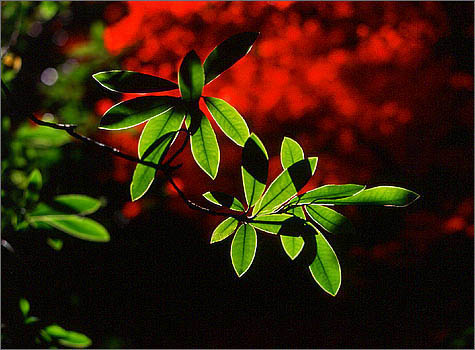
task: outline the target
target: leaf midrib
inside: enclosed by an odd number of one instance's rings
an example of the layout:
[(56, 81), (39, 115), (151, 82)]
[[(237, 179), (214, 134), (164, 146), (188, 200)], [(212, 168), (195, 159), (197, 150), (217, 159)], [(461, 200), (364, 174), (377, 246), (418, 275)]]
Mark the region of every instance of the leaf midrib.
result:
[[(233, 123), (231, 123), (227, 117), (226, 117), (224, 113), (222, 113), (220, 109), (216, 107), (216, 106), (211, 99), (207, 98), (206, 100), (210, 102), (213, 107), (218, 113), (222, 115), (224, 119), (232, 128), (237, 136), (240, 136), (239, 132), (236, 128)], [(225, 133), (226, 133), (224, 130), (222, 131)], [(216, 121), (218, 124), (219, 125), (218, 121)], [(240, 141), (242, 141), (241, 139)]]

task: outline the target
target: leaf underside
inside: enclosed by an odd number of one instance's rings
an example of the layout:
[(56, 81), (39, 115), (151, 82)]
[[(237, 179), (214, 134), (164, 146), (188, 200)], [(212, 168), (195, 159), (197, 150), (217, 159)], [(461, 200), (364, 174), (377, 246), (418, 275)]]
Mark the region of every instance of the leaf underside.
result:
[(233, 266), (237, 275), (240, 277), (248, 270), (252, 263), (254, 259), (256, 251), (257, 243), (257, 238), (255, 229), (249, 225), (243, 224), (237, 231), (233, 239), (231, 246), (231, 258)]
[(146, 93), (159, 92), (177, 89), (178, 85), (175, 83), (168, 80), (150, 75), (137, 72), (121, 70), (111, 70), (94, 74), (93, 77), (98, 83), (107, 89), (115, 92), (124, 93)]

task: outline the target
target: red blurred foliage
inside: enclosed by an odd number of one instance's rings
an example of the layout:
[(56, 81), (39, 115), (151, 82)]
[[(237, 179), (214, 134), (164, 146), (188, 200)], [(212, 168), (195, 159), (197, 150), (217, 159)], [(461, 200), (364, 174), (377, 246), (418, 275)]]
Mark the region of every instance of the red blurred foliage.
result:
[(121, 211), (123, 216), (128, 219), (132, 219), (140, 214), (142, 210), (142, 206), (140, 202), (134, 201), (136, 202), (126, 202), (123, 207)]

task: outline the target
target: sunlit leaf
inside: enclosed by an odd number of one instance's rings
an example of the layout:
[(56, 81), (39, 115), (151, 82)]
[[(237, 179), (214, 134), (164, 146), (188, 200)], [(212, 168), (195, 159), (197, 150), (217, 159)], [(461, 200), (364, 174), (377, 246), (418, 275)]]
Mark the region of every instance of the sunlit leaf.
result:
[(58, 208), (64, 207), (79, 214), (85, 215), (93, 213), (98, 210), (101, 206), (101, 201), (97, 199), (84, 195), (78, 194), (67, 194), (65, 195), (61, 195), (54, 197), (53, 201), (53, 205), (58, 205), (54, 208), (60, 209)]
[(255, 229), (247, 224), (243, 224), (237, 231), (233, 239), (231, 247), (231, 257), (232, 263), (236, 273), (240, 277), (248, 270), (252, 263), (254, 259), (256, 251), (257, 243), (257, 237)]
[(304, 154), (303, 150), (299, 144), (294, 140), (288, 137), (284, 137), (281, 147), (281, 162), (283, 169), (287, 169), (288, 167), (301, 160), (304, 159)]
[(225, 101), (218, 98), (210, 97), (203, 98), (204, 99), (209, 110), (214, 119), (223, 132), (233, 141), (240, 146), (244, 145), (249, 136), (249, 130), (245, 121), (236, 109)]
[(93, 78), (101, 85), (109, 90), (121, 93), (146, 93), (166, 91), (179, 88), (177, 84), (165, 79), (146, 74), (131, 71), (119, 70), (112, 70), (97, 73), (93, 75)]
[(49, 336), (57, 338), (63, 337), (67, 335), (68, 331), (56, 324), (52, 324), (44, 328), (44, 330)]
[[(289, 257), (293, 260), (299, 255), (302, 250), (304, 245), (304, 241), (302, 237), (296, 234), (294, 235), (280, 235), (281, 243), (284, 250)], [(302, 207), (295, 207), (288, 211), (289, 214), (294, 215), (304, 220), (305, 220), (305, 215)]]
[(203, 65), (206, 79), (205, 80), (205, 84), (209, 83), (230, 67), (249, 52), (259, 33), (253, 32), (243, 32), (230, 37), (218, 45), (209, 55), (206, 59)]
[(192, 102), (196, 101), (200, 98), (204, 84), (204, 74), (200, 59), (194, 50), (192, 50), (185, 56), (181, 64), (178, 74), (178, 82), (181, 95), (184, 101), (188, 102)]
[(66, 347), (78, 348), (82, 348), (89, 347), (92, 343), (91, 339), (86, 336), (86, 335), (76, 332), (72, 331), (68, 331), (66, 335), (58, 339), (58, 342), (62, 345)]
[(348, 197), (353, 195), (363, 190), (365, 187), (364, 185), (350, 184), (344, 184), (342, 185), (325, 185), (309, 191), (296, 198), (292, 199), (288, 204), (297, 204), (301, 205), (306, 204), (310, 204), (317, 200), (324, 199), (331, 199)]
[(22, 298), (19, 300), (19, 304), (20, 310), (22, 313), (25, 318), (28, 314), (30, 310), (30, 305), (27, 299), (23, 298)]
[(315, 281), (327, 292), (333, 296), (337, 294), (341, 284), (341, 269), (336, 255), (332, 248), (321, 233), (315, 236), (317, 249), (316, 255), (314, 260), (309, 267), (311, 273)]
[(262, 231), (273, 234), (277, 234), (281, 229), (284, 222), (293, 216), (289, 214), (269, 214), (267, 215), (259, 215), (254, 218), (254, 220), (248, 224)]
[(351, 232), (352, 228), (351, 224), (347, 218), (334, 210), (320, 205), (307, 205), (306, 210), (309, 216), (318, 224), (324, 228), (328, 232), (336, 234), (340, 233), (341, 234)]
[(23, 144), (29, 146), (27, 147), (42, 148), (59, 147), (69, 142), (72, 138), (67, 133), (62, 130), (55, 129), (44, 126), (32, 126), (28, 124), (25, 124), (18, 128), (16, 135), (16, 139)]
[(221, 241), (225, 239), (232, 234), (235, 230), (238, 224), (238, 222), (235, 218), (231, 217), (229, 217), (220, 223), (215, 229), (212, 234), (210, 244)]
[(221, 192), (215, 191), (210, 191), (212, 192), (207, 192), (202, 195), (209, 201), (217, 205), (221, 206), (237, 211), (244, 211), (244, 208), (241, 202), (236, 198), (227, 194)]
[(260, 139), (253, 133), (252, 133), (245, 143), (242, 153), (242, 165), (241, 167), (243, 184), (246, 201), (249, 207), (254, 206), (264, 192), (268, 174), (268, 157), (266, 149)]
[(109, 130), (119, 130), (129, 128), (140, 124), (150, 119), (158, 116), (166, 112), (175, 106), (180, 101), (176, 98), (168, 96), (145, 96), (143, 97), (139, 97), (118, 103), (107, 110), (101, 119), (99, 128)]
[(302, 189), (314, 173), (316, 169), (318, 158), (316, 157), (309, 157), (311, 158), (301, 160), (284, 170), (271, 184), (261, 199), (257, 203), (253, 211), (253, 215), (269, 213), (281, 205), (292, 197), (301, 189)]
[(193, 157), (201, 169), (214, 180), (217, 175), (220, 159), (220, 152), (215, 133), (209, 121), (203, 113), (199, 110), (192, 112), (196, 114), (192, 114), (191, 118), (186, 117), (186, 124), (188, 129), (193, 122), (191, 120), (194, 118), (199, 118), (199, 126), (196, 131), (191, 137), (191, 148)]
[(83, 240), (98, 242), (108, 242), (110, 238), (108, 231), (99, 223), (91, 219), (74, 215), (44, 215), (42, 216), (31, 216), (30, 218), (33, 222), (37, 222), (47, 224), (70, 235)]

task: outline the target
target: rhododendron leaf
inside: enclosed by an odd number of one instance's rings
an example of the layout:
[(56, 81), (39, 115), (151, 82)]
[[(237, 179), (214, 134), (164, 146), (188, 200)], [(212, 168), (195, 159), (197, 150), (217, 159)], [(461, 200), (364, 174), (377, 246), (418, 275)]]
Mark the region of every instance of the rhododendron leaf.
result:
[(54, 197), (53, 202), (53, 207), (58, 210), (62, 207), (71, 211), (84, 215), (93, 213), (98, 210), (101, 206), (101, 201), (97, 199), (84, 195), (78, 194), (69, 194), (65, 195), (61, 195)]
[(316, 244), (316, 254), (312, 263), (310, 264), (309, 269), (315, 281), (328, 293), (333, 296), (337, 294), (341, 284), (341, 268), (337, 257), (332, 248), (321, 233), (320, 233), (315, 236)]
[(244, 211), (244, 208), (242, 204), (239, 200), (232, 196), (221, 192), (215, 191), (210, 191), (212, 192), (207, 192), (202, 195), (209, 201), (217, 205), (221, 206), (237, 211)]
[(175, 106), (180, 99), (168, 96), (144, 96), (121, 102), (111, 107), (102, 117), (99, 128), (109, 130), (119, 130), (129, 128), (140, 124), (150, 119), (158, 116), (166, 112)]
[(268, 173), (268, 157), (267, 152), (262, 142), (256, 135), (252, 133), (245, 143), (242, 153), (242, 165), (241, 167), (243, 184), (246, 201), (249, 207), (251, 207), (258, 201), (265, 189)]
[(34, 169), (30, 174), (28, 178), (28, 182), (27, 189), (30, 191), (39, 192), (42, 187), (42, 177), (41, 173), (38, 169)]
[(204, 99), (209, 110), (214, 119), (222, 131), (233, 141), (240, 146), (244, 146), (245, 143), (249, 136), (249, 129), (244, 119), (235, 108), (222, 99), (211, 97), (205, 97)]
[(178, 74), (178, 79), (179, 89), (182, 97), (184, 101), (189, 102), (196, 102), (200, 98), (204, 84), (204, 74), (200, 59), (193, 49), (186, 55), (181, 64)]
[(185, 121), (188, 129), (190, 129), (191, 124), (193, 123), (193, 119), (198, 120), (199, 125), (195, 133), (192, 133), (190, 143), (191, 141), (191, 148), (193, 157), (200, 168), (213, 179), (217, 176), (220, 159), (220, 152), (215, 133), (209, 121), (203, 113), (199, 109), (192, 112), (191, 116), (187, 117)]
[(233, 239), (231, 246), (231, 258), (233, 266), (237, 275), (240, 277), (248, 270), (252, 263), (254, 259), (256, 251), (257, 243), (257, 237), (255, 229), (249, 225), (243, 224), (237, 231)]
[(281, 147), (281, 163), (284, 170), (298, 161), (304, 159), (304, 154), (303, 150), (299, 144), (294, 140), (288, 137), (284, 137)]
[(229, 217), (221, 222), (215, 229), (212, 234), (210, 244), (221, 241), (225, 239), (232, 234), (235, 230), (238, 224), (238, 222), (235, 218), (231, 217)]
[(288, 204), (300, 204), (298, 205), (310, 204), (318, 200), (323, 199), (327, 199), (342, 198), (351, 196), (365, 189), (365, 185), (349, 184), (344, 184), (342, 185), (325, 185), (309, 191), (291, 200)]
[(343, 233), (347, 233), (352, 231), (352, 225), (346, 217), (332, 209), (319, 205), (307, 205), (306, 210), (308, 214), (313, 220), (327, 231), (334, 234)]
[(216, 78), (249, 52), (259, 33), (255, 32), (243, 32), (230, 37), (218, 45), (209, 55), (206, 59), (203, 65), (205, 74), (205, 84), (207, 84)]
[(316, 157), (309, 157), (311, 158), (301, 160), (284, 170), (271, 184), (261, 199), (257, 203), (253, 210), (253, 215), (269, 213), (284, 203), (297, 193), (308, 181), (314, 173), (316, 169), (318, 158)]
[(111, 70), (94, 74), (93, 77), (100, 85), (112, 91), (122, 93), (148, 93), (165, 91), (177, 89), (178, 88), (177, 84), (168, 80), (150, 75), (132, 71), (120, 70)]
[(84, 334), (72, 331), (67, 331), (67, 333), (63, 336), (58, 339), (58, 342), (62, 345), (66, 347), (73, 348), (84, 348), (89, 347), (92, 343), (91, 339), (89, 338), (85, 335)]
[(24, 317), (28, 317), (27, 316), (30, 310), (30, 304), (27, 299), (22, 298), (19, 300), (19, 304), (20, 310), (22, 313)]
[(256, 216), (249, 224), (256, 228), (268, 233), (289, 236), (313, 236), (315, 233), (314, 227), (304, 219), (294, 215), (286, 214), (265, 214)]
[(267, 215), (259, 215), (254, 218), (252, 222), (248, 223), (252, 226), (262, 231), (273, 234), (277, 234), (281, 229), (284, 222), (293, 216), (289, 214), (269, 214)]
[[(304, 244), (304, 239), (296, 234), (297, 235), (280, 235), (281, 243), (284, 250), (289, 257), (293, 260), (299, 255), (303, 248)], [(289, 210), (288, 213), (296, 216), (304, 220), (305, 220), (305, 215), (302, 207), (296, 207)]]

